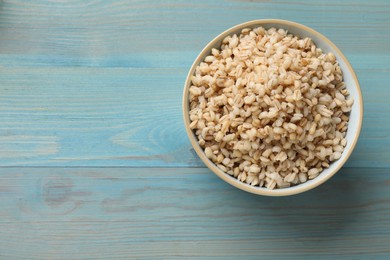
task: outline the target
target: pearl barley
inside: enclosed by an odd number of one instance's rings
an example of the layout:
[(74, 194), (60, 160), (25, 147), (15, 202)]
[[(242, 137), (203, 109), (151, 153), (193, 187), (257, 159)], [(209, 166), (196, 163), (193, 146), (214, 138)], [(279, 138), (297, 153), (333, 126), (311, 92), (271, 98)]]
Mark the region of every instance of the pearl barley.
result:
[(243, 29), (239, 35), (235, 34), (225, 38), (219, 49), (215, 48), (196, 68), (189, 91), (190, 111), (190, 127), (194, 132), (207, 157), (217, 165), (221, 170), (243, 182), (256, 186), (267, 187), (268, 189), (283, 188), (302, 183), (315, 178), (333, 161), (341, 158), (346, 142), (345, 135), (353, 100), (348, 95), (341, 70), (333, 53), (324, 53), (308, 38), (301, 39), (281, 29), (259, 27), (252, 29)]

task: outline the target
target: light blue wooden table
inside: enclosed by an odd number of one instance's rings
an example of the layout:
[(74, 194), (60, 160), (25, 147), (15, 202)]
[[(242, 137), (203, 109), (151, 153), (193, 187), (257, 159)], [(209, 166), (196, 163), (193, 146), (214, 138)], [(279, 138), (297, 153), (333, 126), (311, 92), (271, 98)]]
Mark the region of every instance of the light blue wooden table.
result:
[[(323, 259), (390, 259), (390, 1), (198, 1), (182, 1), (30, 0), (0, 0), (0, 259), (207, 259), (289, 259), (316, 258)], [(365, 111), (364, 125), (359, 143), (347, 164), (331, 181), (312, 191), (292, 197), (274, 198), (251, 195), (230, 186), (219, 179), (205, 167), (192, 150), (184, 129), (181, 113), (181, 98), (184, 79), (193, 60), (207, 42), (224, 30), (241, 22), (266, 18), (281, 18), (305, 24), (328, 36), (343, 51), (354, 67), (360, 81), (364, 97)]]

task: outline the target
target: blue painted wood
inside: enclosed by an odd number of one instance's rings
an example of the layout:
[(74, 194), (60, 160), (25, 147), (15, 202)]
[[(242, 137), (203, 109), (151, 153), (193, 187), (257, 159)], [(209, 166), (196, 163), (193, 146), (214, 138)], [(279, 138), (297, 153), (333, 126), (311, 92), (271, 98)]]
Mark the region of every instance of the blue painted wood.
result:
[[(160, 1), (90, 0), (82, 1), (0, 0), (0, 259), (225, 259), (298, 259), (318, 257), (322, 259), (388, 259), (390, 255), (390, 219), (389, 214), (390, 172), (390, 90), (390, 4), (388, 0), (318, 1), (205, 1)], [(282, 198), (259, 197), (238, 190), (223, 182), (206, 169), (191, 149), (185, 133), (181, 115), (181, 94), (186, 74), (196, 56), (207, 42), (224, 30), (238, 23), (263, 18), (279, 18), (303, 23), (328, 36), (345, 54), (356, 70), (364, 94), (365, 116), (360, 140), (348, 163), (331, 181), (312, 191), (297, 196)]]
[(365, 100), (365, 119), (360, 141), (346, 167), (389, 167), (390, 125), (388, 121), (390, 110), (389, 74), (390, 64), (390, 6), (388, 1), (328, 1), (274, 2), (238, 1), (166, 1), (159, 3), (151, 1), (0, 1), (0, 137), (0, 166), (113, 166), (198, 167), (203, 165), (194, 154), (186, 137), (182, 121), (180, 100), (185, 76), (193, 60), (204, 45), (216, 35), (231, 26), (250, 19), (279, 18), (301, 22), (318, 30), (336, 43), (351, 61), (360, 79)]
[(316, 256), (322, 259), (386, 259), (390, 254), (390, 217), (389, 198), (384, 195), (390, 194), (390, 169), (374, 169), (368, 168), (344, 169), (328, 182), (314, 190), (291, 197), (262, 197), (241, 191), (227, 184), (206, 169), (156, 168), (1, 168), (0, 173), (0, 259), (9, 259), (186, 259), (190, 258), (205, 259), (268, 259), (272, 258), (287, 259), (312, 259)]

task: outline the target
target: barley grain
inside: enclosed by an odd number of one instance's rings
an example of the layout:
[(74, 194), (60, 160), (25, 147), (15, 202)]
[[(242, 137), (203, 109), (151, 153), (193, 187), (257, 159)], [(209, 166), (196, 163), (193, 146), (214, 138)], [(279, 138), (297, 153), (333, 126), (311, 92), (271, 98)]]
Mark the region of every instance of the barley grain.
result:
[(216, 164), (218, 168), (248, 185), (264, 187), (269, 189), (289, 187), (317, 177), (331, 162), (340, 158), (347, 143), (345, 136), (348, 125), (349, 115), (354, 101), (349, 95), (342, 77), (342, 72), (333, 53), (324, 54), (309, 38), (301, 39), (281, 29), (257, 27), (253, 29), (247, 28), (236, 34), (226, 37), (219, 48), (213, 48), (195, 70), (189, 89), (190, 127), (198, 139), (199, 144), (204, 150), (206, 157)]

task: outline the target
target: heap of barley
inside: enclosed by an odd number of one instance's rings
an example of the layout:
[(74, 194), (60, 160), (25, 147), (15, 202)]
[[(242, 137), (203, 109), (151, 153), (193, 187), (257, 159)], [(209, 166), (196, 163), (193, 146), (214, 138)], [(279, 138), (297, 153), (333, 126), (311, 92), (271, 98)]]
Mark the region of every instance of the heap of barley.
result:
[(333, 53), (323, 53), (309, 38), (301, 39), (282, 29), (272, 28), (268, 30), (259, 27), (254, 29), (244, 29), (239, 36), (235, 34), (224, 39), (219, 49), (215, 49), (199, 64), (192, 78), (192, 84), (190, 88), (190, 127), (194, 132), (207, 157), (226, 173), (235, 177), (239, 180), (254, 186), (266, 187), (270, 189), (287, 187), (305, 182), (316, 177), (334, 161), (340, 158), (346, 143), (345, 135), (353, 99), (347, 98), (348, 92), (343, 81), (342, 72)]

